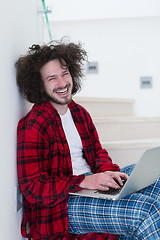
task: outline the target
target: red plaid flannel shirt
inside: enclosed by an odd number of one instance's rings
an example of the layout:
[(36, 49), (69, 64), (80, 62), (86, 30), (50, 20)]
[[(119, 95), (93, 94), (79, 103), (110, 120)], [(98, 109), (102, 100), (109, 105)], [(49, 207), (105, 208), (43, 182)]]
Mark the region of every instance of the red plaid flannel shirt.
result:
[[(109, 234), (105, 234), (91, 233), (83, 235), (73, 235), (68, 233), (68, 225), (67, 202), (69, 192), (75, 192), (81, 189), (79, 185), (85, 177), (84, 175), (74, 176), (72, 172), (72, 167), (70, 153), (65, 134), (62, 127), (60, 118), (57, 112), (50, 103), (44, 103), (40, 105), (35, 104), (29, 113), (25, 117), (21, 119), (18, 125), (17, 151), (18, 167), (18, 176), (20, 187), (24, 197), (24, 215), (21, 228), (22, 235), (25, 237), (37, 240), (57, 240), (62, 239), (64, 240), (79, 239), (87, 240), (92, 239), (104, 240), (105, 239), (116, 239), (116, 236)], [(109, 170), (119, 171), (119, 167), (117, 165), (113, 164), (106, 150), (102, 149), (97, 132), (91, 119), (87, 111), (72, 100), (69, 106), (74, 121), (82, 141), (84, 156), (90, 166), (93, 173)], [(30, 230), (28, 234), (26, 228), (28, 224), (29, 224)]]

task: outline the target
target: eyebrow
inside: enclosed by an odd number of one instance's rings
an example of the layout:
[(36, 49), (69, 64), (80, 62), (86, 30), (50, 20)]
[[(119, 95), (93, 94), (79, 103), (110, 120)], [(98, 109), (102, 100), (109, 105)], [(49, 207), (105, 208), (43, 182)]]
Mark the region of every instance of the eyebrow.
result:
[[(56, 75), (50, 75), (45, 78), (47, 79), (52, 78), (58, 76)], [(70, 72), (68, 71), (70, 70), (66, 69), (61, 73), (64, 74), (66, 72)]]
[(62, 73), (69, 72), (69, 70), (67, 69), (62, 72)]
[(52, 78), (57, 76), (55, 75), (50, 75), (45, 78), (47, 79)]

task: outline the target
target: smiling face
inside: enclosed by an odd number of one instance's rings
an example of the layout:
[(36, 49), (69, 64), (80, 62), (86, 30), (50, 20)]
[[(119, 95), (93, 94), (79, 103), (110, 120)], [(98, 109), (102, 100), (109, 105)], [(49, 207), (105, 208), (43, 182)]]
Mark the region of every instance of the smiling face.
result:
[(72, 78), (69, 71), (66, 67), (61, 65), (60, 61), (57, 58), (46, 63), (40, 70), (41, 75), (44, 83), (44, 88), (45, 92), (49, 98), (52, 105), (56, 108), (59, 113), (64, 112), (64, 113), (61, 114), (64, 114), (66, 110), (69, 102), (71, 101), (73, 84), (72, 79)]

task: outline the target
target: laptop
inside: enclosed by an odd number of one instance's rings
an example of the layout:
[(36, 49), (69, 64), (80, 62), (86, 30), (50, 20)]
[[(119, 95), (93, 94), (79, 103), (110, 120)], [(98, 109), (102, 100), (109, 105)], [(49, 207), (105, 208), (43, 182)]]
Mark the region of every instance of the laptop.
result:
[(121, 199), (130, 194), (134, 192), (136, 192), (154, 183), (160, 175), (160, 147), (156, 147), (145, 151), (140, 159), (126, 182), (121, 189), (113, 189), (115, 193), (111, 193), (107, 191), (91, 190), (87, 189), (83, 189), (74, 193), (69, 193), (72, 195), (86, 196), (87, 197), (100, 198), (113, 200), (117, 200)]

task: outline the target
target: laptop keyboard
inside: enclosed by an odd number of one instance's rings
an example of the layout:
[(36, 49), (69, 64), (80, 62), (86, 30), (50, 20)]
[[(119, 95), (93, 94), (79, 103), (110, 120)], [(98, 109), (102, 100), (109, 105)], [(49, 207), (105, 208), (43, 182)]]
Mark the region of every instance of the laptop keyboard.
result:
[(111, 195), (115, 195), (119, 194), (122, 188), (123, 188), (126, 181), (123, 180), (123, 186), (122, 186), (118, 189), (112, 188), (110, 187), (108, 191), (103, 191), (99, 190), (95, 191), (95, 193), (104, 194)]

